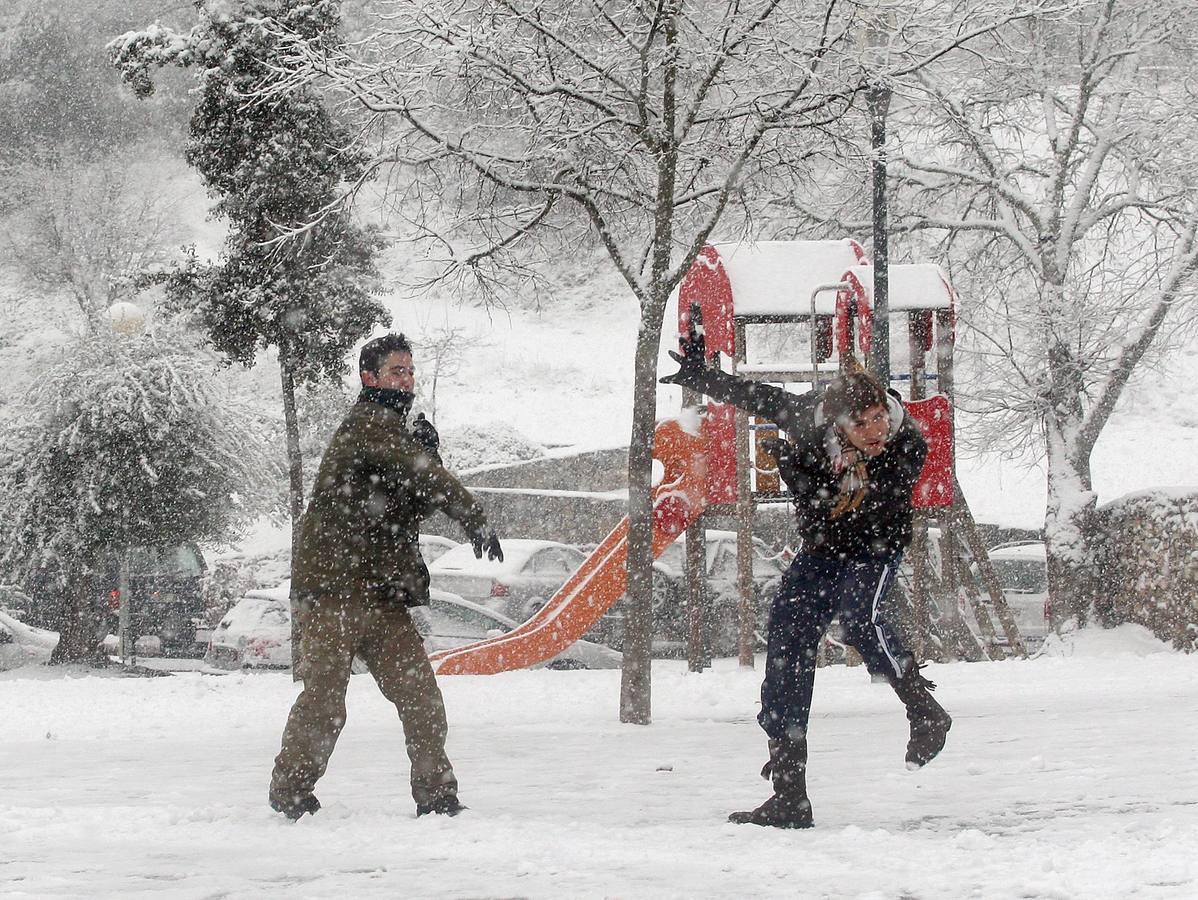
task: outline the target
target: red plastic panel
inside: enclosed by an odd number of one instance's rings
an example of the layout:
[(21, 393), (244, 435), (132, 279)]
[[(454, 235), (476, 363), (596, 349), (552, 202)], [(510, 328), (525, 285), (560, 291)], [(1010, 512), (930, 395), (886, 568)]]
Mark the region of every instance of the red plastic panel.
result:
[(708, 504), (731, 503), (736, 501), (737, 493), (735, 407), (728, 404), (709, 403), (707, 412), (702, 421), (702, 433), (706, 443), (707, 470), (706, 475), (706, 496)]
[(702, 313), (707, 357), (711, 357), (718, 351), (730, 356), (735, 355), (735, 332), (733, 322), (733, 298), (731, 284), (719, 254), (712, 246), (704, 246), (684, 277), (679, 290), (678, 319), (680, 336), (688, 331), (691, 304), (698, 301)]
[(953, 503), (953, 435), (951, 411), (947, 398), (942, 395), (936, 395), (927, 399), (904, 404), (907, 411), (921, 430), (928, 445), (928, 455), (919, 479), (913, 491), (913, 506), (920, 509), (947, 507)]
[(872, 319), (870, 315), (868, 296), (864, 287), (855, 273), (847, 271), (842, 280), (851, 285), (850, 289), (838, 291), (836, 301), (836, 350), (842, 357), (854, 354), (851, 344), (853, 333), (857, 332), (858, 344), (863, 354), (868, 353), (871, 336)]

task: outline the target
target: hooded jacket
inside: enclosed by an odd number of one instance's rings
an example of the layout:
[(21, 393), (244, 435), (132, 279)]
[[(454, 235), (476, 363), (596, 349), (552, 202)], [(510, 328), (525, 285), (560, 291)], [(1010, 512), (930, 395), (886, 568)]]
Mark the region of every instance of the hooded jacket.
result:
[(322, 459), (310, 501), (302, 519), (292, 565), (292, 591), (298, 598), (361, 596), (371, 605), (391, 604), (420, 605), (429, 602), (429, 575), (419, 553), (418, 534), (420, 522), (438, 508), (459, 523), (470, 537), (480, 536), (487, 522), (483, 510), (457, 478), (443, 467), (405, 428), (406, 407), (387, 392), (364, 392), (341, 423)]
[[(687, 379), (686, 386), (777, 424), (787, 440), (778, 442), (779, 473), (792, 494), (804, 553), (833, 558), (853, 558), (899, 552), (910, 542), (912, 530), (912, 492), (927, 456), (927, 443), (893, 391), (886, 395), (891, 422), (890, 437), (882, 454), (865, 459), (857, 481), (849, 484), (849, 473), (835, 471), (834, 462), (842, 447), (837, 427), (824, 419), (820, 393), (793, 394), (773, 385), (743, 380), (717, 369), (706, 369)], [(846, 498), (849, 491), (859, 495)]]

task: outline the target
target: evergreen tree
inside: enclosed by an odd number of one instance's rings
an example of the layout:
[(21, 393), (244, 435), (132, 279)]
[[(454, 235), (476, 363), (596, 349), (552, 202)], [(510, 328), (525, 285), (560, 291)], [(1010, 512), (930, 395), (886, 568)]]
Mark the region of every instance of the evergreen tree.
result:
[(88, 337), (65, 353), (0, 434), (0, 580), (39, 585), (34, 599), (54, 608), (61, 637), (55, 661), (85, 660), (95, 654), (96, 603), (103, 598), (95, 580), (114, 557), (132, 546), (173, 546), (185, 542), (219, 542), (232, 538), (240, 524), (269, 510), (279, 472), (271, 446), (261, 436), (267, 431), (260, 419), (227, 395), (212, 377), (212, 363), (174, 337), (117, 338), (104, 334)]
[[(258, 350), (276, 347), (280, 364), (290, 475), (290, 510), (294, 525), (303, 508), (303, 468), (295, 399), (296, 386), (343, 375), (346, 355), (377, 324), (390, 322), (386, 311), (370, 292), (377, 275), (374, 258), (382, 243), (376, 232), (357, 225), (339, 199), (345, 184), (361, 177), (367, 158), (351, 147), (351, 137), (307, 87), (291, 91), (270, 104), (250, 102), (249, 96), (269, 78), (279, 30), (300, 34), (315, 42), (337, 43), (338, 5), (330, 1), (250, 0), (240, 3), (212, 3), (201, 0), (196, 5), (200, 21), (186, 34), (156, 25), (121, 36), (108, 46), (113, 63), (140, 97), (154, 92), (150, 69), (171, 65), (194, 68), (200, 96), (192, 115), (186, 156), (216, 201), (212, 212), (231, 226), (218, 264), (208, 264), (193, 256), (167, 279), (167, 295), (178, 305), (192, 311), (214, 347), (230, 361), (252, 366)], [(279, 244), (277, 238), (302, 230), (302, 239)]]

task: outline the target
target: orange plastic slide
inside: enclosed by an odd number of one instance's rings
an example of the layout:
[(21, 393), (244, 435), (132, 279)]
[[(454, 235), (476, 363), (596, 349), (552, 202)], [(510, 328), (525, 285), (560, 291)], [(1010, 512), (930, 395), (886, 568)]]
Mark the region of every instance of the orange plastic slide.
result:
[[(438, 674), (489, 674), (533, 666), (560, 653), (594, 626), (602, 616), (625, 592), (628, 521), (626, 517), (608, 536), (536, 615), (509, 633), (465, 646), (432, 654), (430, 658)], [(654, 455), (665, 471), (653, 495), (653, 554), (655, 559), (706, 507), (706, 461), (703, 437), (688, 432), (676, 419), (659, 422), (655, 432)]]

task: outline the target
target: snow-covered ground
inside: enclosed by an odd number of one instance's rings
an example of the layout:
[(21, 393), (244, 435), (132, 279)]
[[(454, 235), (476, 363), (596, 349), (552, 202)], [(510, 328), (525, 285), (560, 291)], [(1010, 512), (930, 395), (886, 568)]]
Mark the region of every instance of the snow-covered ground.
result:
[(757, 776), (765, 745), (754, 719), (759, 671), (740, 670), (728, 659), (700, 676), (671, 661), (654, 667), (654, 723), (646, 728), (617, 723), (618, 672), (527, 672), (441, 679), (451, 719), (450, 748), (470, 811), (455, 819), (414, 818), (398, 722), (368, 675), (354, 677), (349, 694), (349, 722), (318, 793), (325, 809), (293, 825), (268, 809), (265, 797), (269, 769), (295, 688), (286, 674), (120, 678), (30, 668), (0, 675), (0, 893), (9, 897), (531, 897), (1046, 898), (1193, 898), (1198, 889), (1198, 658), (1166, 651), (1138, 628), (1079, 637), (1059, 655), (1031, 660), (933, 666), (929, 670), (955, 720), (946, 751), (928, 767), (912, 774), (902, 764), (906, 724), (895, 696), (858, 667), (821, 669), (813, 718), (809, 783), (817, 822), (812, 831), (788, 832), (725, 824), (726, 813), (764, 799), (768, 788)]

